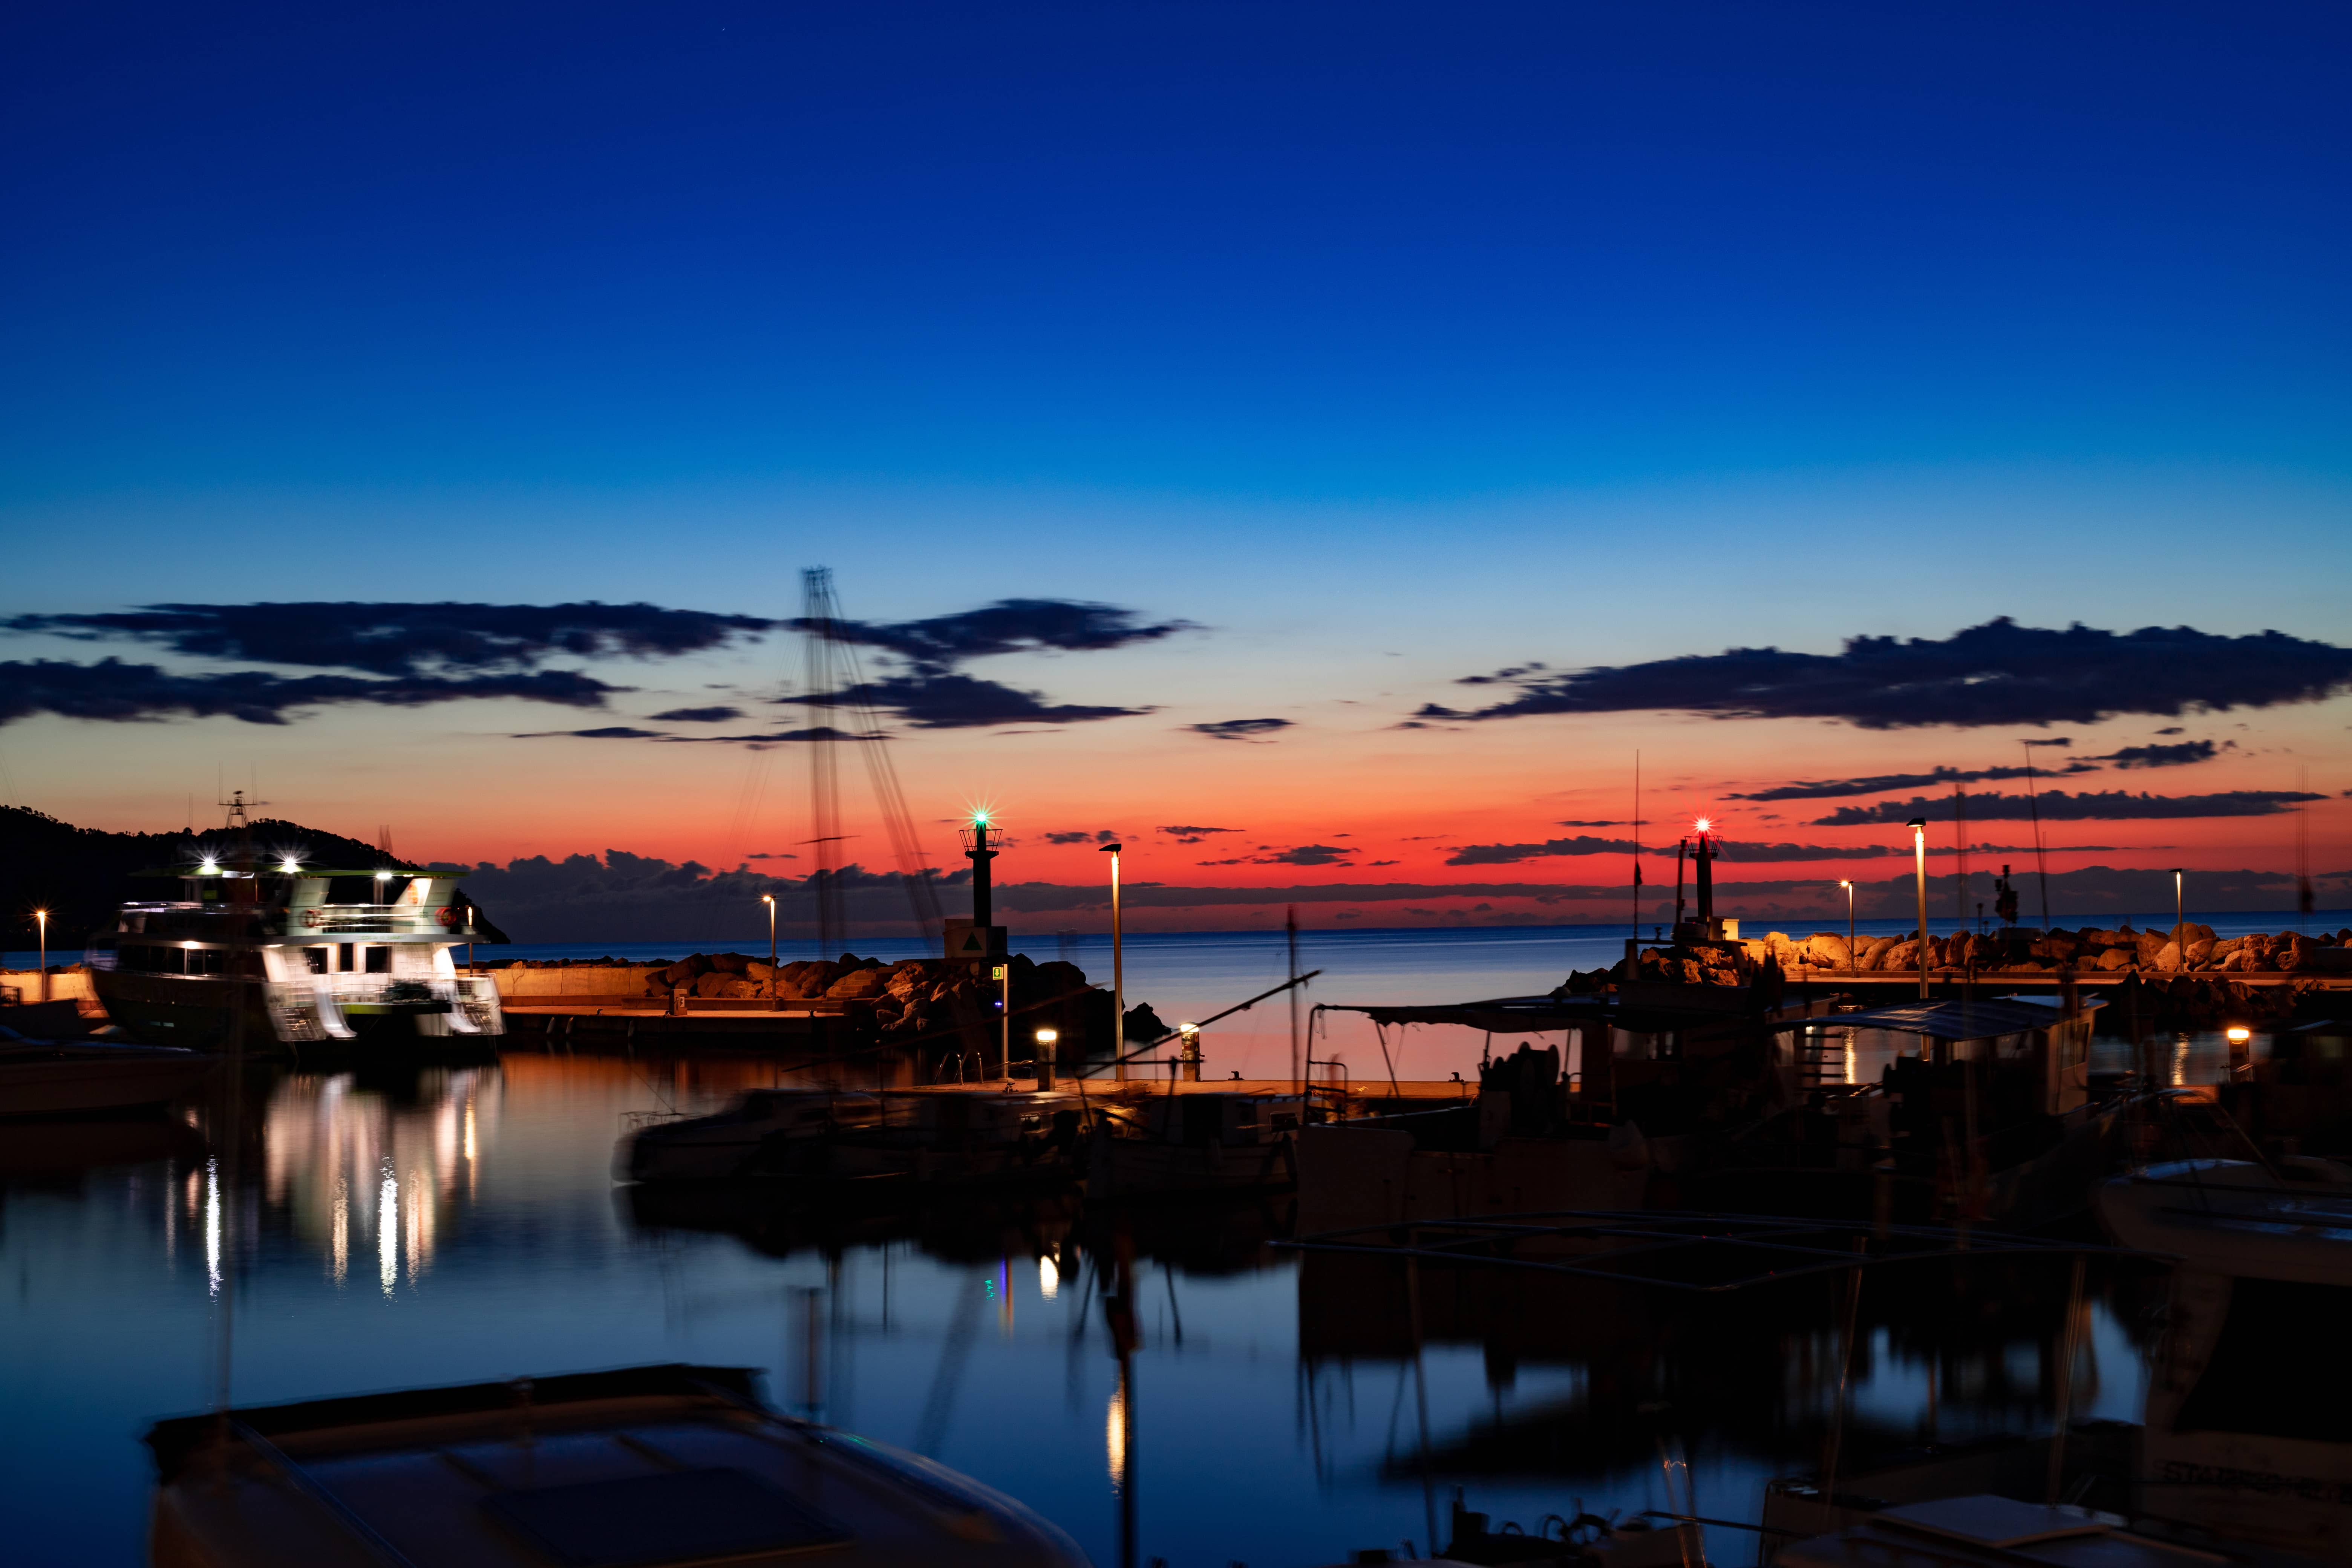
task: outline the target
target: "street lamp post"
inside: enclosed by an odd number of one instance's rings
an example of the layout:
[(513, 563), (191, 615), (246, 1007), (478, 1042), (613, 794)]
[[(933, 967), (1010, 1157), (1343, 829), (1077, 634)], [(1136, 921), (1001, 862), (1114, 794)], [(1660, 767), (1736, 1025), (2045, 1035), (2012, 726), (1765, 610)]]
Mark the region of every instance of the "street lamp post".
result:
[(2176, 887), (2176, 921), (2172, 935), (2176, 956), (2176, 968), (2183, 971), (2187, 970), (2183, 881), (2184, 868), (2176, 867), (2172, 870)]
[(1858, 972), (1858, 954), (1855, 948), (1855, 884), (1851, 880), (1841, 880), (1840, 885), (1847, 893), (1849, 910), (1849, 972)]
[(1906, 824), (1914, 834), (1917, 910), (1917, 952), (1920, 997), (1923, 1001), (1929, 995), (1926, 869), (1925, 859), (1925, 818), (1913, 818)]
[(1034, 1037), (1036, 1086), (1041, 1090), (1051, 1089), (1054, 1084), (1055, 1058), (1058, 1039), (1058, 1030), (1050, 1026), (1035, 1029)]
[(1113, 1049), (1115, 1080), (1124, 1081), (1127, 1078), (1124, 1025), (1123, 973), (1123, 941), (1120, 886), (1120, 844), (1115, 842), (1102, 847), (1101, 852), (1110, 856), (1110, 876), (1114, 983), (1114, 1028)]
[(771, 927), (771, 972), (768, 983), (772, 1010), (775, 1010), (778, 1001), (778, 993), (776, 974), (778, 952), (777, 940), (777, 921), (776, 901), (772, 894), (762, 894), (761, 900), (766, 907)]
[(38, 909), (34, 911), (38, 935), (40, 985), (40, 1000), (45, 1003), (49, 1000), (49, 980), (46, 959), (46, 926), (49, 912), (45, 909)]

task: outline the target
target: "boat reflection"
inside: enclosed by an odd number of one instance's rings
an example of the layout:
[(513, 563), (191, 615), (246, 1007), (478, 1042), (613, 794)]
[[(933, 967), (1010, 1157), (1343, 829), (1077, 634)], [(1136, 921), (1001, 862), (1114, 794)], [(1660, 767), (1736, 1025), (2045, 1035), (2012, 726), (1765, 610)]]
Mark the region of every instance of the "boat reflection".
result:
[(354, 1073), (286, 1076), (269, 1093), (262, 1121), (260, 1189), (266, 1204), (300, 1242), (321, 1257), (330, 1278), (344, 1284), (357, 1259), (387, 1297), (404, 1284), (412, 1289), (428, 1268), (453, 1206), (478, 1194), (484, 1144), (495, 1136), (503, 1098), (499, 1068), (420, 1068), (404, 1079), (363, 1088)]

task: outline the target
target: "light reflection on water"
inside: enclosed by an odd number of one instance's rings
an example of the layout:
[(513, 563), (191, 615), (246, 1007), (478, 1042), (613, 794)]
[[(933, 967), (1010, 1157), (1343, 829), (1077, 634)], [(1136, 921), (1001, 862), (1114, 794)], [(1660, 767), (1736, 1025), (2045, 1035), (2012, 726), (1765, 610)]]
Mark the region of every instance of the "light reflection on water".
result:
[[(1614, 1296), (1528, 1289), (1489, 1276), (1424, 1276), (1426, 1425), (1397, 1271), (1382, 1260), (1325, 1267), (1269, 1247), (1280, 1205), (1099, 1219), (1067, 1203), (900, 1217), (791, 1210), (740, 1191), (688, 1200), (612, 1186), (611, 1145), (630, 1111), (706, 1109), (772, 1075), (757, 1063), (509, 1054), (497, 1063), (390, 1076), (257, 1073), (236, 1120), (215, 1104), (194, 1121), (246, 1130), (235, 1161), (181, 1121), (80, 1135), (1, 1152), (0, 1331), (11, 1348), (0, 1378), (12, 1418), (0, 1440), (16, 1563), (138, 1562), (149, 1470), (136, 1437), (152, 1418), (205, 1406), (217, 1347), (212, 1297), (233, 1270), (235, 1397), (244, 1404), (671, 1359), (765, 1367), (775, 1401), (937, 1457), (1030, 1502), (1072, 1531), (1098, 1563), (1118, 1562), (1119, 1489), (1132, 1489), (1142, 1553), (1181, 1565), (1334, 1562), (1354, 1548), (1426, 1540), (1456, 1484), (1476, 1509), (1529, 1524), (1579, 1499), (1602, 1511), (1685, 1504), (1683, 1459), (1702, 1513), (1753, 1519), (1766, 1476), (1811, 1464), (1837, 1375), (1837, 1321), (1827, 1296), (1752, 1294), (1718, 1320)], [(1846, 1451), (1875, 1439), (2045, 1426), (2062, 1284), (1988, 1273), (1963, 1311), (1899, 1281), (1865, 1294)], [(2099, 1304), (2086, 1354), (2104, 1377), (2077, 1377), (2078, 1414), (2135, 1415), (2141, 1363), (2122, 1316)], [(1102, 1296), (1127, 1258), (1138, 1349), (1124, 1374), (1107, 1331)], [(183, 1257), (178, 1231), (201, 1225), (201, 1258)], [(1746, 1562), (1749, 1540), (1732, 1537), (1715, 1559)]]

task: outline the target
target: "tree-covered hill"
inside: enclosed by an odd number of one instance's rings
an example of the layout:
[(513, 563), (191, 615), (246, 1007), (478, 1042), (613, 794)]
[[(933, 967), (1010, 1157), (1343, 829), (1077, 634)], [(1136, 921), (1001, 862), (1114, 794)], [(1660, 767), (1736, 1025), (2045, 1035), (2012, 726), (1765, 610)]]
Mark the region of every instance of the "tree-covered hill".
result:
[[(172, 885), (132, 877), (137, 872), (194, 865), (208, 852), (228, 861), (236, 854), (237, 836), (230, 830), (120, 833), (79, 827), (28, 808), (0, 805), (0, 949), (23, 949), (34, 946), (34, 910), (49, 910), (49, 943), (54, 956), (61, 950), (69, 957), (92, 930), (110, 923), (116, 905), (132, 897), (175, 897)], [(257, 855), (299, 854), (311, 866), (416, 868), (354, 838), (289, 822), (263, 819), (252, 825), (252, 842)]]

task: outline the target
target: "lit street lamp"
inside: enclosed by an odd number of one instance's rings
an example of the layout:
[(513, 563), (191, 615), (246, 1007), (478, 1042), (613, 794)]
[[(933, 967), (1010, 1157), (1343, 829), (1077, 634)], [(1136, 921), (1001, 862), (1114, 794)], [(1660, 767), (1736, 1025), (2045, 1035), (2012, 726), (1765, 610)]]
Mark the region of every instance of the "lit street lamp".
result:
[(1919, 975), (1919, 994), (1923, 1001), (1928, 997), (1928, 963), (1926, 868), (1925, 860), (1925, 818), (1913, 818), (1906, 823), (1914, 834), (1917, 904), (1917, 954)]
[(2185, 914), (2183, 909), (2183, 868), (2173, 868), (2172, 872), (2176, 886), (2176, 922), (2172, 934), (2176, 952), (2177, 968), (2186, 971)]
[(1058, 1040), (1058, 1030), (1050, 1026), (1037, 1028), (1034, 1035), (1036, 1082), (1040, 1090), (1052, 1089), (1054, 1080), (1055, 1057)]
[(1842, 880), (1838, 885), (1847, 892), (1849, 910), (1849, 972), (1858, 971), (1858, 954), (1855, 948), (1855, 884), (1851, 880)]
[(762, 894), (761, 900), (766, 907), (771, 927), (771, 970), (768, 985), (772, 1011), (776, 1005), (778, 997), (776, 978), (777, 954), (777, 921), (776, 902), (772, 894)]
[(49, 981), (46, 959), (46, 928), (48, 912), (46, 909), (37, 909), (34, 912), (38, 933), (40, 984), (40, 1000), (46, 1003), (49, 999)]
[(1110, 873), (1114, 984), (1114, 1037), (1112, 1045), (1115, 1079), (1123, 1082), (1127, 1078), (1124, 1025), (1123, 977), (1123, 941), (1119, 868), (1122, 846), (1115, 842), (1102, 847), (1100, 852), (1110, 855)]

